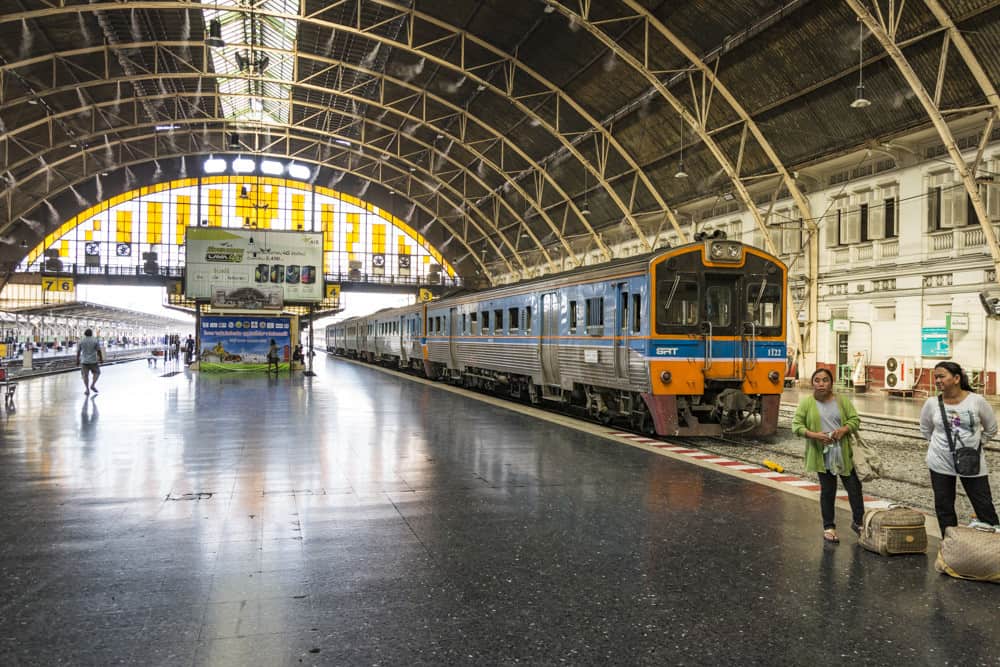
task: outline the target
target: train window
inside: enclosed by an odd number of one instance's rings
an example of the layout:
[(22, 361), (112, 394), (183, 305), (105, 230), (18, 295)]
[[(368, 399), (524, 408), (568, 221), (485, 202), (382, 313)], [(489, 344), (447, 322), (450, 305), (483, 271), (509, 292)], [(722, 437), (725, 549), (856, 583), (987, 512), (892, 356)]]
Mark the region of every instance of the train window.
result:
[(528, 305), (525, 309), (524, 328), (527, 333), (530, 333), (532, 329), (532, 307)]
[(602, 335), (604, 331), (604, 297), (594, 297), (586, 300), (586, 310), (585, 314), (586, 320), (587, 333), (591, 335)]
[(695, 326), (698, 322), (698, 310), (699, 292), (698, 285), (694, 277), (684, 277), (675, 274), (671, 279), (660, 280), (657, 284), (657, 326)]
[(762, 327), (780, 327), (781, 301), (781, 287), (777, 282), (770, 282), (765, 278), (759, 282), (749, 282), (747, 290), (747, 302), (746, 319), (755, 323)]
[(508, 323), (509, 333), (516, 333), (519, 329), (519, 308), (508, 308)]
[(470, 335), (479, 335), (478, 313), (474, 312), (470, 314)]
[(489, 311), (483, 311), (481, 315), (481, 333), (486, 336), (489, 332), (490, 326), (490, 315)]
[(503, 333), (503, 309), (498, 309), (494, 311), (494, 329), (495, 333), (499, 334)]
[(569, 302), (568, 324), (570, 333), (575, 333), (577, 330), (579, 318), (578, 313), (577, 303), (575, 300)]
[(467, 334), (468, 330), (467, 315), (463, 313), (461, 317), (461, 334)]
[(731, 286), (710, 285), (706, 290), (705, 309), (706, 319), (715, 327), (730, 326), (732, 318), (732, 297), (733, 291)]
[(629, 294), (626, 292), (622, 292), (621, 297), (620, 330), (623, 334), (628, 331), (629, 317)]
[(641, 295), (637, 294), (632, 294), (632, 325), (631, 330), (633, 333), (637, 333), (641, 332)]

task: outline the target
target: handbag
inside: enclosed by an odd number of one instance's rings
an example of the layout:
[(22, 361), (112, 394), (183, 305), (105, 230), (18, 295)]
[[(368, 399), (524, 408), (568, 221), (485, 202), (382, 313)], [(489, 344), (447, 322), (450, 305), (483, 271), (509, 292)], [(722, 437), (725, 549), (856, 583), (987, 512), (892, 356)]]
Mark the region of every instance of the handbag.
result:
[(879, 479), (883, 474), (883, 467), (881, 458), (876, 448), (871, 444), (865, 441), (858, 432), (850, 432), (854, 468), (859, 479), (863, 482)]
[(945, 528), (945, 534), (940, 544), (940, 549), (935, 564), (935, 569), (940, 573), (963, 579), (991, 582), (1000, 584), (1000, 534), (982, 528), (960, 527), (950, 527)]
[(981, 451), (981, 442), (975, 448), (962, 445), (956, 448), (950, 424), (944, 406), (943, 397), (939, 394), (938, 399), (941, 416), (951, 453), (953, 457), (956, 473), (960, 476), (978, 476), (980, 471)]

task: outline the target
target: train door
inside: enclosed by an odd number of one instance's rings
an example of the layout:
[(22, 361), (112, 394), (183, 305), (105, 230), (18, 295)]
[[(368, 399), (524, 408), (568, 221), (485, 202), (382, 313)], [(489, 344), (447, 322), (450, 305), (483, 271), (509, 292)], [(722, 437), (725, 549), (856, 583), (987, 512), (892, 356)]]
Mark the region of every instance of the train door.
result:
[(559, 295), (555, 293), (542, 294), (540, 312), (541, 316), (539, 344), (539, 349), (544, 385), (559, 385), (559, 362), (558, 358), (559, 346), (559, 329), (560, 307)]
[(449, 310), (448, 320), (449, 342), (450, 368), (454, 369), (458, 369), (458, 351), (457, 349), (459, 333), (457, 329), (459, 319), (457, 315), (457, 309), (452, 306)]
[(615, 325), (616, 329), (613, 338), (615, 376), (620, 379), (628, 378), (629, 368), (629, 285), (623, 282), (617, 284)]
[(400, 359), (403, 364), (407, 364), (409, 360), (407, 346), (408, 337), (406, 331), (407, 322), (405, 316), (400, 316), (397, 323), (398, 329), (398, 339), (400, 350)]
[(701, 326), (702, 332), (705, 336), (705, 370), (711, 377), (723, 379), (741, 377), (739, 359), (743, 354), (736, 351), (733, 337), (741, 332), (740, 314), (736, 304), (741, 285), (738, 277), (732, 274), (706, 274)]

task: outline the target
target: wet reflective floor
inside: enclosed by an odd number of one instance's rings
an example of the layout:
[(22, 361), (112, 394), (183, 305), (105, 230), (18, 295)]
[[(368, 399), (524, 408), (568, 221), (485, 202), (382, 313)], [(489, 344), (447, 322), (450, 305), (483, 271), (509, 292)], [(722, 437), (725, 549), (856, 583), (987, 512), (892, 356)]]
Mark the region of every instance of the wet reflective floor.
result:
[(7, 665), (141, 665), (708, 664), (997, 664), (999, 588), (941, 577), (933, 571), (932, 556), (882, 558), (860, 550), (847, 530), (840, 545), (824, 545), (817, 502), (665, 457), (359, 365), (317, 357), (317, 378), (180, 374), (169, 378), (140, 362), (106, 368), (99, 395), (88, 400), (75, 373), (30, 380), (18, 388), (16, 412), (0, 416), (0, 663)]

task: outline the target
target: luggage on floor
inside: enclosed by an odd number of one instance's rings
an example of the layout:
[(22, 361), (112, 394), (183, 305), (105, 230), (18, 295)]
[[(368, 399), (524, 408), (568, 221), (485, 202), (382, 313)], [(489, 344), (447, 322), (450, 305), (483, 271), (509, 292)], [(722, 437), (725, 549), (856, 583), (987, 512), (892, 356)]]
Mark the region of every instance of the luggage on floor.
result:
[(859, 540), (863, 547), (884, 556), (902, 554), (922, 554), (926, 552), (927, 540), (924, 515), (910, 508), (901, 506), (893, 506), (887, 509), (875, 509), (866, 511)]
[(937, 571), (957, 578), (1000, 583), (1000, 534), (982, 528), (960, 527), (947, 527), (945, 532), (935, 564)]

